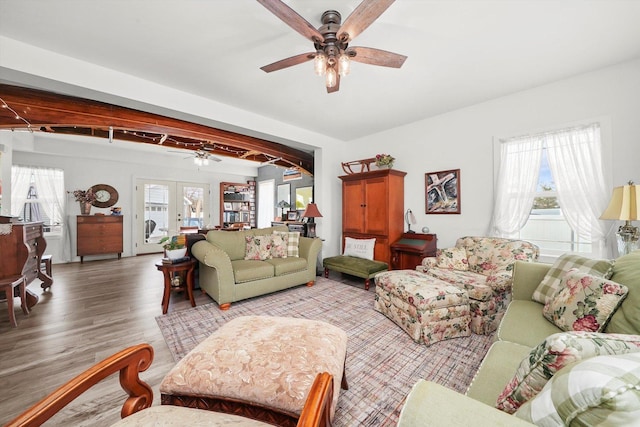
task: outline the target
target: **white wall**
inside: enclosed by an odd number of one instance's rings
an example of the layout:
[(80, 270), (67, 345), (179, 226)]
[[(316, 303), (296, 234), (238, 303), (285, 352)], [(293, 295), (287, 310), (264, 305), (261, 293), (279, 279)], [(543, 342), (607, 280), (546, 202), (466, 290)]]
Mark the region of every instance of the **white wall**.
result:
[[(640, 181), (640, 61), (632, 61), (546, 85), (438, 116), (347, 143), (340, 153), (341, 162), (371, 157), (378, 153), (390, 153), (397, 159), (393, 168), (408, 172), (405, 181), (405, 208), (411, 208), (417, 218), (417, 231), (426, 225), (438, 236), (438, 247), (452, 246), (458, 237), (465, 235), (481, 235), (486, 233), (492, 212), (494, 173), (493, 143), (495, 139), (552, 129), (576, 123), (597, 120), (603, 122), (603, 141), (605, 160), (609, 160), (607, 183), (610, 187), (624, 184), (629, 180)], [(461, 215), (425, 215), (424, 174), (428, 172), (461, 168)], [(330, 167), (333, 172), (336, 168), (334, 162)]]

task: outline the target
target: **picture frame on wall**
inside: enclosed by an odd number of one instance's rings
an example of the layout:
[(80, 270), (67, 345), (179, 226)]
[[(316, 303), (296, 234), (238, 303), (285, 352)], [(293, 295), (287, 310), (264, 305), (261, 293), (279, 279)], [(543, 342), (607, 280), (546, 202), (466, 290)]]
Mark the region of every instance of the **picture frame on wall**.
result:
[(291, 210), (287, 212), (287, 220), (290, 221), (296, 221), (298, 217), (298, 211), (294, 210)]
[(461, 214), (460, 187), (460, 169), (442, 171), (425, 173), (425, 186), (426, 214)]

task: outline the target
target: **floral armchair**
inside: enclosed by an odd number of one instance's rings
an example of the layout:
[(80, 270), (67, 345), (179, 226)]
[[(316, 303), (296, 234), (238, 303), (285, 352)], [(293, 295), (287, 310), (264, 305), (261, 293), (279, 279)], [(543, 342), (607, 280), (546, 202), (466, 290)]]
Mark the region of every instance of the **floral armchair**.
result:
[(469, 296), (472, 318), (470, 327), (473, 332), (479, 334), (488, 334), (496, 330), (511, 299), (512, 269), (516, 260), (532, 262), (537, 260), (539, 255), (539, 248), (530, 242), (519, 240), (491, 237), (478, 237), (468, 236), (459, 238), (454, 248), (439, 249), (434, 257), (428, 257), (423, 259), (421, 264), (416, 269), (431, 276), (467, 290)]

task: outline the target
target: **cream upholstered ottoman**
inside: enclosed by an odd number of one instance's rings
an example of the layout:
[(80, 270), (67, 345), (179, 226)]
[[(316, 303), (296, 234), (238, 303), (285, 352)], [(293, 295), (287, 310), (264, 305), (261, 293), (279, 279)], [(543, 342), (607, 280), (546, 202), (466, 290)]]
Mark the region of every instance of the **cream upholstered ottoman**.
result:
[(346, 378), (344, 374), (347, 343), (347, 335), (343, 330), (326, 322), (297, 318), (262, 316), (244, 316), (229, 321), (187, 354), (165, 377), (160, 385), (161, 403), (236, 414), (282, 426), (295, 426), (316, 375), (321, 372), (333, 374), (334, 382), (333, 400), (330, 413), (333, 418), (341, 386), (347, 390)]
[(411, 270), (396, 270), (380, 273), (375, 277), (376, 289), (374, 308), (388, 317), (409, 334), (414, 341), (428, 345), (446, 339), (469, 336), (470, 332), (469, 324), (471, 319), (468, 296), (466, 291), (417, 271)]

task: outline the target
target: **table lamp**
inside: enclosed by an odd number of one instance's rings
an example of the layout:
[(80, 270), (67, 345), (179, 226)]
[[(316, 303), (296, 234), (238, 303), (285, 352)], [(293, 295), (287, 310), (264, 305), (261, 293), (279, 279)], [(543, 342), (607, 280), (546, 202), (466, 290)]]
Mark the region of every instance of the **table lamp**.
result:
[(306, 208), (302, 216), (304, 218), (308, 218), (306, 226), (307, 228), (307, 237), (316, 237), (316, 225), (313, 219), (317, 217), (322, 217), (322, 215), (319, 211), (315, 203), (309, 203)]
[(289, 202), (285, 201), (286, 200), (281, 200), (276, 206), (280, 209), (280, 213), (281, 219), (285, 220), (282, 218), (284, 215), (284, 210), (285, 208), (289, 208), (290, 206)]
[(620, 220), (625, 221), (625, 224), (620, 226), (617, 233), (618, 247), (620, 255), (625, 255), (639, 248), (638, 243), (640, 235), (639, 227), (632, 226), (631, 221), (640, 220), (640, 187), (629, 181), (627, 185), (614, 188), (612, 197), (608, 207), (599, 219), (616, 220)]

